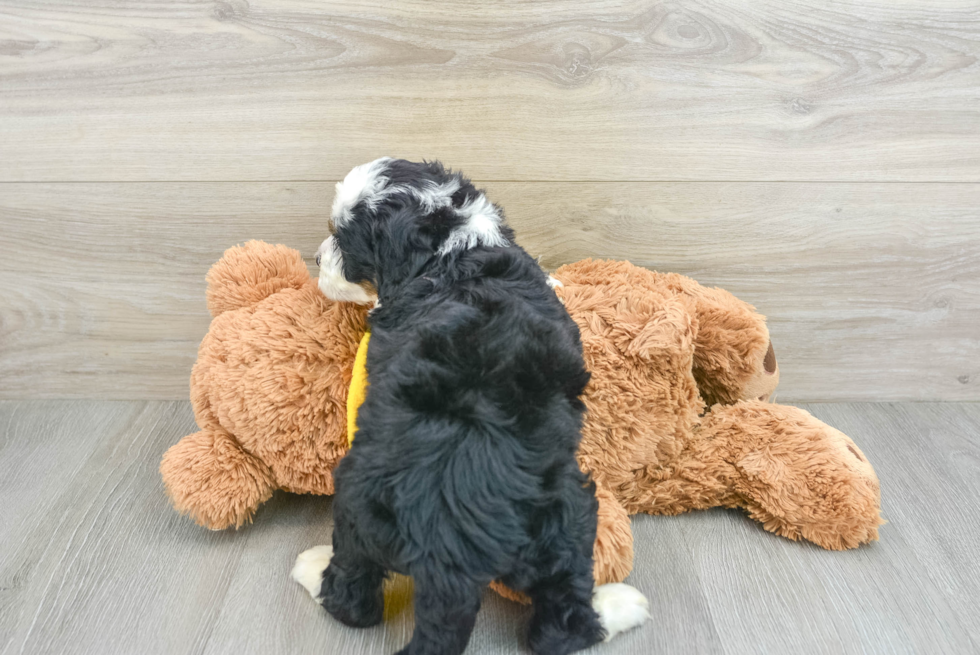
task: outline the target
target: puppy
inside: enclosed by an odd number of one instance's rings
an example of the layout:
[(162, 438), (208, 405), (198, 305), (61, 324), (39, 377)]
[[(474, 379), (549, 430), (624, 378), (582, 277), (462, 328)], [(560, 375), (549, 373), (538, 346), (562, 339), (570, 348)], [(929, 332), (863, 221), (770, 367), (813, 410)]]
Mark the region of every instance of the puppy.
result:
[(436, 163), (417, 163), (385, 158), (354, 168), (338, 186), (332, 210), (332, 236), (319, 248), (320, 289), (334, 300), (376, 304), (369, 319), (372, 334), (367, 359), (369, 385), (352, 448), (335, 471), (333, 548), (320, 546), (299, 556), (292, 575), (337, 619), (350, 626), (370, 626), (382, 621), (382, 583), (388, 570), (414, 577), (415, 630), (403, 654), (450, 655), (464, 652), (486, 587), (494, 578), (529, 595), (534, 607), (527, 642), (534, 653), (557, 655), (581, 650), (647, 619), (647, 599), (626, 584), (606, 585), (594, 592), (593, 555), (598, 509), (593, 486), (575, 462), (584, 407), (580, 397), (590, 377), (584, 366), (579, 331), (534, 260), (517, 244), (499, 209), (466, 179)]

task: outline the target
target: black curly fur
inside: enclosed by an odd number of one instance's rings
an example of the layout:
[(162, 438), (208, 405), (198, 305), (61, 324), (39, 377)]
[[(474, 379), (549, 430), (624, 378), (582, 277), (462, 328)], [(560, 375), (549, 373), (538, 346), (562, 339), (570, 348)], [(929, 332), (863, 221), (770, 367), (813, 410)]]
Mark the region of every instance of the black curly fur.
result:
[(381, 585), (386, 570), (411, 575), (415, 583), (415, 633), (402, 654), (451, 655), (465, 650), (485, 586), (495, 578), (530, 595), (535, 606), (528, 639), (533, 652), (559, 655), (588, 647), (604, 638), (603, 630), (591, 605), (597, 509), (594, 486), (580, 470), (575, 459), (584, 407), (580, 397), (588, 380), (578, 330), (533, 259), (514, 242), (512, 230), (500, 224), (509, 246), (479, 246), (438, 255), (439, 248), (463, 220), (454, 210), (480, 192), (464, 177), (446, 170), (439, 164), (391, 160), (386, 167), (387, 184), (413, 187), (459, 179), (460, 185), (449, 206), (427, 213), (409, 190), (386, 195), (373, 208), (360, 201), (335, 235), (349, 282), (374, 284), (381, 304), (369, 317), (372, 333), (367, 362), (369, 390), (358, 415), (358, 430), (352, 449), (335, 471), (333, 558), (323, 577), (322, 604), (347, 625), (364, 626), (380, 622), (382, 611)]

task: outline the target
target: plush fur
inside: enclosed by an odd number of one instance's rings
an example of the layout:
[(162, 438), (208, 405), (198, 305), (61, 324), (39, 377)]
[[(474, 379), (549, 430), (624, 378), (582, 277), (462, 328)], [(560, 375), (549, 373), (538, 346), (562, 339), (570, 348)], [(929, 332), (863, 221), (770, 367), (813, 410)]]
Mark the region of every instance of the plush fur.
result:
[[(585, 390), (586, 413), (578, 455), (579, 465), (595, 479), (599, 513), (594, 555), (596, 583), (621, 582), (633, 567), (633, 545), (629, 513), (671, 514), (717, 506), (742, 508), (768, 530), (791, 539), (806, 539), (828, 550), (850, 549), (878, 538), (880, 486), (870, 463), (852, 439), (800, 409), (758, 400), (772, 394), (780, 377), (763, 316), (724, 290), (706, 288), (680, 275), (653, 272), (624, 262), (587, 260), (563, 266), (552, 274), (561, 282), (555, 290), (579, 328), (590, 380)], [(208, 304), (215, 318), (201, 346), (191, 379), (191, 397), (200, 431), (184, 438), (164, 455), (160, 470), (174, 507), (210, 529), (244, 524), (276, 487), (300, 493), (332, 494), (334, 468), (347, 451), (346, 401), (355, 352), (365, 327), (367, 307), (325, 300), (296, 250), (254, 241), (228, 250), (208, 274)]]
[(320, 292), (296, 250), (252, 242), (244, 247), (232, 249), (208, 272), (208, 306), (213, 318), (208, 334), (203, 338), (190, 379), (192, 405), (199, 431), (186, 437), (167, 451), (159, 467), (173, 504), (202, 525), (216, 530), (248, 523), (256, 508), (278, 488), (299, 493), (333, 494), (333, 469), (346, 453), (346, 398), (351, 376), (351, 366), (364, 326), (366, 307), (330, 301)]
[(768, 402), (780, 375), (764, 320), (753, 308), (722, 289), (708, 289), (681, 275), (654, 272), (623, 262), (585, 260), (559, 268), (552, 274), (564, 284), (555, 290), (580, 327), (586, 362), (592, 376), (584, 398), (589, 412), (578, 457), (600, 488), (615, 497), (627, 513), (671, 514), (719, 506), (743, 508), (767, 529), (794, 540), (804, 538), (832, 550), (852, 548), (879, 538), (879, 484), (871, 464), (850, 438), (802, 410)]
[[(533, 259), (516, 243), (499, 210), (464, 177), (432, 163), (385, 160), (368, 164), (368, 174), (356, 169), (343, 184), (356, 183), (368, 190), (355, 193), (338, 187), (338, 196), (357, 199), (334, 210), (335, 232), (325, 250), (341, 252), (344, 279), (354, 288), (373, 286), (379, 300), (369, 319), (372, 336), (367, 358), (368, 390), (357, 417), (357, 438), (335, 472), (333, 558), (324, 573), (318, 601), (339, 620), (356, 627), (377, 624), (383, 613), (382, 582), (389, 570), (411, 576), (415, 584), (415, 632), (405, 654), (460, 654), (468, 642), (484, 588), (495, 579), (529, 595), (535, 607), (528, 639), (533, 652), (563, 654), (591, 646), (607, 635), (592, 604), (597, 507), (594, 486), (576, 462), (584, 405), (580, 397), (588, 381), (578, 329)], [(322, 291), (348, 300), (350, 292), (333, 284)]]

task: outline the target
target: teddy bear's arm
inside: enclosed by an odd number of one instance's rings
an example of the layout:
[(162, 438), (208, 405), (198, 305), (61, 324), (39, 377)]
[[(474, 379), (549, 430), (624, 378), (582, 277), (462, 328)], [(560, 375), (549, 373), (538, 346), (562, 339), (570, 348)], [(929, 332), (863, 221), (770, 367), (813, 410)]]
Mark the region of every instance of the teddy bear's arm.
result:
[(276, 486), (272, 473), (264, 463), (244, 451), (235, 439), (220, 428), (212, 428), (186, 436), (168, 450), (161, 461), (160, 470), (168, 494), (175, 508), (181, 513), (190, 515), (199, 525), (214, 530), (240, 526), (249, 521), (259, 505), (270, 498)]

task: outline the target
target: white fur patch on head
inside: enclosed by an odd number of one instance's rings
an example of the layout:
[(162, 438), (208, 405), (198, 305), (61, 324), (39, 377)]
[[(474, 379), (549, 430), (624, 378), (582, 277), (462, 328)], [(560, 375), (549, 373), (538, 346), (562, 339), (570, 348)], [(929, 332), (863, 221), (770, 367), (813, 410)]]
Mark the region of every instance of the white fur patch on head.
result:
[(648, 600), (634, 587), (621, 583), (611, 583), (596, 587), (593, 593), (592, 606), (599, 616), (599, 620), (606, 633), (606, 641), (610, 640), (616, 635), (638, 626), (650, 618)]
[(332, 559), (333, 551), (332, 547), (328, 545), (320, 545), (307, 550), (298, 555), (294, 566), (291, 572), (291, 577), (308, 591), (311, 597), (318, 602), (323, 580), (323, 574)]
[(332, 300), (344, 302), (352, 302), (360, 304), (373, 304), (377, 299), (375, 295), (369, 293), (360, 285), (349, 282), (344, 276), (342, 254), (336, 243), (335, 237), (331, 236), (322, 243), (316, 255), (319, 266), (318, 286), (325, 296)]
[(352, 219), (352, 208), (363, 200), (369, 208), (373, 208), (375, 204), (389, 192), (386, 188), (388, 179), (384, 175), (391, 157), (383, 157), (376, 160), (353, 168), (342, 181), (337, 183), (332, 207), (331, 216), (335, 228), (339, 228)]
[(497, 210), (482, 192), (474, 197), (467, 199), (462, 206), (456, 209), (456, 213), (466, 221), (463, 225), (453, 230), (439, 249), (439, 254), (443, 255), (458, 249), (470, 249), (480, 245), (493, 247), (510, 245), (500, 232), (501, 217)]
[(460, 181), (455, 177), (441, 185), (427, 180), (420, 188), (410, 187), (406, 187), (405, 190), (412, 194), (419, 201), (421, 208), (424, 212), (429, 213), (439, 209), (451, 206), (452, 202), (452, 195), (456, 193), (460, 188)]

